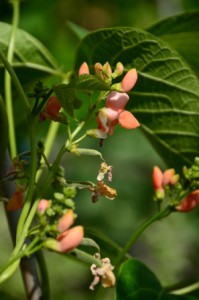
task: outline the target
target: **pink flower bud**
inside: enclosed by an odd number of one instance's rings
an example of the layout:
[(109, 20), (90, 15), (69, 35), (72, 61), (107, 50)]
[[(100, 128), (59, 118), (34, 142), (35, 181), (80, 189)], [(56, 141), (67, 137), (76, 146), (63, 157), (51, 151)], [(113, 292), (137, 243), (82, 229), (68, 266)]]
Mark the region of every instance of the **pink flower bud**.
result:
[(53, 118), (56, 117), (61, 108), (61, 105), (58, 100), (56, 96), (52, 96), (48, 99), (44, 112), (46, 113), (51, 117)]
[(180, 178), (179, 174), (176, 174), (171, 178), (170, 183), (170, 184), (174, 185), (178, 182)]
[(42, 214), (45, 212), (48, 207), (50, 207), (51, 203), (51, 201), (45, 199), (41, 199), (38, 204), (37, 211)]
[(117, 73), (117, 76), (123, 75), (122, 74), (124, 70), (124, 67), (122, 63), (120, 62), (119, 61), (116, 65), (116, 68), (114, 73)]
[(199, 205), (199, 190), (196, 190), (191, 193), (182, 201), (180, 205), (176, 207), (176, 211), (177, 210), (181, 212), (188, 212), (190, 211), (198, 205)]
[(74, 221), (74, 216), (73, 211), (72, 209), (68, 211), (59, 219), (58, 223), (58, 227), (57, 227), (59, 232), (61, 232), (61, 233), (68, 229), (73, 223)]
[(162, 182), (164, 186), (168, 185), (171, 181), (171, 180), (175, 173), (175, 170), (173, 169), (168, 169), (163, 173), (163, 177)]
[(128, 71), (122, 80), (121, 85), (122, 91), (127, 92), (131, 90), (134, 86), (136, 82), (138, 77), (136, 69), (132, 69)]
[(102, 68), (102, 72), (108, 77), (111, 77), (112, 73), (112, 70), (110, 65), (107, 61), (103, 66)]
[(87, 63), (85, 61), (84, 64), (83, 62), (81, 66), (80, 66), (78, 74), (79, 76), (83, 74), (89, 74), (89, 68)]
[(81, 243), (82, 239), (83, 239), (84, 231), (82, 226), (76, 226), (64, 232), (60, 235), (58, 237), (58, 248), (57, 250), (64, 253), (69, 251), (75, 248)]
[(162, 189), (163, 174), (159, 167), (158, 166), (154, 166), (152, 174), (152, 178), (154, 189), (155, 191), (159, 189)]
[(101, 74), (102, 70), (103, 67), (101, 63), (97, 62), (98, 63), (95, 63), (94, 67), (95, 73), (98, 74), (96, 75)]

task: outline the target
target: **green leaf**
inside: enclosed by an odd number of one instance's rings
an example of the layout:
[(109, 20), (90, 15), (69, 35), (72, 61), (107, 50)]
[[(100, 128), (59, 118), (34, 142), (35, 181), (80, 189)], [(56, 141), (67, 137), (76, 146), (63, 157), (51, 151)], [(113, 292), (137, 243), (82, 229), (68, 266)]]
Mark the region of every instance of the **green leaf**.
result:
[(74, 117), (74, 103), (76, 100), (76, 93), (74, 87), (70, 84), (57, 84), (53, 86), (53, 89), (55, 93), (59, 100), (59, 101), (66, 112), (67, 113), (72, 117)]
[(198, 53), (199, 45), (199, 12), (191, 12), (193, 13), (188, 13), (170, 17), (160, 21), (148, 28), (146, 30), (155, 35), (159, 37), (168, 43), (181, 54), (195, 71), (195, 72), (199, 74), (199, 57)]
[(191, 69), (176, 51), (165, 42), (145, 31), (132, 28), (115, 28), (101, 30), (91, 33), (82, 40), (77, 51), (75, 67), (77, 70), (84, 60), (91, 66), (96, 62), (104, 63), (107, 61), (114, 67), (118, 61), (122, 62), (126, 69), (136, 68), (138, 72), (138, 81), (130, 94), (132, 99), (130, 100), (127, 108), (133, 112), (141, 124), (141, 128), (152, 144), (163, 158), (167, 164), (181, 170), (183, 164), (190, 165), (194, 159), (195, 156), (199, 155), (199, 85), (197, 79)]
[(187, 300), (196, 299), (191, 297), (185, 296), (179, 296), (166, 293), (162, 287), (159, 281), (150, 269), (149, 269), (141, 262), (135, 259), (129, 259), (128, 261), (124, 262), (119, 271), (118, 278), (116, 284), (116, 300), (139, 300), (143, 299), (152, 300)]
[(87, 93), (95, 91), (108, 91), (110, 90), (110, 86), (105, 83), (100, 77), (88, 74), (84, 74), (82, 75), (77, 77), (77, 79), (72, 79), (70, 83), (68, 84), (57, 84), (53, 86), (54, 91), (56, 94), (61, 104), (64, 109), (70, 116), (74, 117), (74, 109), (77, 109), (81, 107), (81, 102), (80, 104), (79, 100), (76, 95), (78, 91)]
[[(53, 75), (62, 76), (62, 72), (58, 70), (57, 64), (55, 60), (47, 49), (43, 46), (41, 42), (28, 33), (20, 29), (17, 29), (16, 36), (13, 62), (12, 66), (14, 67), (17, 74), (22, 84), (27, 84), (34, 80), (38, 79), (39, 77), (44, 76), (51, 74)], [(11, 31), (11, 25), (1, 22), (0, 23), (0, 49), (3, 51), (4, 55), (7, 55), (8, 48), (10, 35)], [(0, 89), (4, 88), (3, 87), (3, 83), (4, 67), (0, 60)]]
[(76, 37), (80, 40), (90, 32), (86, 29), (70, 21), (67, 21), (67, 26), (72, 32), (73, 33), (74, 33)]
[(78, 77), (78, 80), (76, 88), (81, 91), (89, 92), (90, 91), (110, 91), (110, 86), (98, 76), (87, 74), (82, 74), (82, 75)]

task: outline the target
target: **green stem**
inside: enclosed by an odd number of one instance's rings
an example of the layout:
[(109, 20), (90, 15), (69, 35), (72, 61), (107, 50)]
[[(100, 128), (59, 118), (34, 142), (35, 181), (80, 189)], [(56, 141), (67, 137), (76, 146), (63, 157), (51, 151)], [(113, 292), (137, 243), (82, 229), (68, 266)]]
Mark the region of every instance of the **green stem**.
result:
[(42, 283), (42, 289), (43, 293), (42, 295), (44, 300), (50, 300), (50, 288), (48, 272), (47, 270), (45, 261), (44, 256), (42, 252), (42, 250), (40, 250), (35, 253), (36, 257), (39, 267)]
[(167, 207), (150, 218), (145, 221), (131, 237), (124, 247), (123, 249), (118, 256), (115, 262), (114, 263), (115, 268), (117, 268), (127, 253), (132, 247), (144, 230), (156, 221), (161, 219), (169, 215), (172, 211), (172, 210), (171, 206), (167, 206)]
[(193, 292), (194, 291), (199, 289), (199, 282), (195, 282), (197, 283), (194, 283), (186, 287), (173, 291), (171, 291), (171, 294), (180, 295), (182, 295)]
[[(14, 118), (12, 100), (12, 93), (11, 78), (8, 72), (6, 70), (5, 73), (5, 90), (6, 108), (8, 117), (9, 129), (9, 134), (10, 152), (11, 158), (13, 158), (17, 156), (17, 151), (16, 140), (15, 131)], [(20, 1), (11, 1), (13, 8), (13, 18), (12, 23), (11, 34), (9, 43), (8, 48), (7, 59), (10, 64), (12, 64), (14, 52), (15, 43), (16, 31), (18, 26), (19, 18), (19, 9)]]
[(17, 241), (18, 241), (20, 237), (23, 230), (24, 225), (30, 209), (33, 198), (33, 196), (35, 185), (35, 180), (37, 168), (37, 151), (36, 138), (35, 125), (35, 121), (32, 116), (31, 113), (29, 117), (30, 138), (31, 156), (30, 175), (29, 184), (25, 202), (19, 221), (17, 231), (17, 238), (16, 236)]
[[(47, 136), (45, 142), (45, 148), (44, 153), (46, 158), (48, 159), (53, 145), (55, 140), (56, 135), (58, 131), (60, 124), (57, 122), (51, 122), (50, 128), (49, 128)], [(38, 183), (39, 179), (40, 180), (43, 170), (41, 169), (40, 168), (37, 172), (36, 177), (36, 181), (34, 182)], [(41, 163), (42, 164), (46, 162), (42, 156)]]

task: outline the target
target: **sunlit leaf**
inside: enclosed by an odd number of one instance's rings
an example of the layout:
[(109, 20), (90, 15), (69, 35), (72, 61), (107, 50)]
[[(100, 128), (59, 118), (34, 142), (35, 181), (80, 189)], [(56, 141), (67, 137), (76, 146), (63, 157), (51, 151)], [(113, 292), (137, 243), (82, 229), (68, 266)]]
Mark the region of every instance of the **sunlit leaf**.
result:
[(181, 170), (183, 164), (190, 165), (195, 156), (199, 154), (199, 85), (196, 77), (190, 68), (177, 52), (170, 47), (167, 43), (147, 32), (139, 29), (127, 28), (115, 28), (96, 31), (86, 36), (82, 41), (77, 51), (75, 69), (77, 70), (84, 60), (91, 66), (96, 62), (104, 63), (107, 61), (114, 67), (118, 61), (122, 62), (126, 69), (135, 68), (138, 70), (138, 81), (130, 94), (131, 96), (128, 107), (135, 115), (141, 124), (142, 130), (159, 153), (162, 156), (166, 163)]
[[(26, 84), (31, 82), (32, 80), (36, 80), (40, 77), (48, 75), (53, 75), (62, 76), (62, 72), (58, 68), (56, 61), (46, 47), (39, 41), (34, 37), (28, 33), (21, 29), (17, 29), (15, 42), (13, 63), (12, 64), (22, 84)], [(1, 22), (0, 23), (0, 49), (3, 51), (4, 55), (7, 55), (9, 41), (10, 39), (11, 25)], [(4, 67), (0, 60), (0, 88), (2, 89), (3, 85), (3, 81)]]
[(156, 23), (148, 28), (146, 30), (162, 39), (167, 42), (182, 55), (196, 72), (199, 75), (199, 57), (198, 53), (199, 45), (199, 12), (193, 12), (191, 13), (182, 14), (170, 17), (169, 17)]

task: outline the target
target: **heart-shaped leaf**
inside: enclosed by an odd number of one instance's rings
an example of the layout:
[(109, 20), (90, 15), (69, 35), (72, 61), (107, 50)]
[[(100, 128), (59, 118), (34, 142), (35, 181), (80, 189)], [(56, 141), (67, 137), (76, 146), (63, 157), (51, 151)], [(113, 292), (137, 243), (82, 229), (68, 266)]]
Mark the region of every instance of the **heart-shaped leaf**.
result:
[(116, 284), (116, 300), (139, 300), (143, 299), (152, 300), (194, 300), (196, 298), (185, 296), (179, 296), (166, 293), (162, 287), (159, 281), (151, 270), (148, 268), (141, 262), (135, 259), (130, 259), (124, 262), (119, 271), (119, 272)]
[(196, 77), (190, 68), (177, 52), (172, 49), (167, 43), (145, 31), (131, 28), (115, 28), (111, 29), (100, 30), (87, 35), (82, 41), (77, 51), (75, 69), (77, 70), (84, 60), (91, 66), (96, 62), (104, 63), (107, 61), (114, 67), (118, 61), (121, 61), (127, 69), (134, 68), (138, 69), (138, 81), (130, 94), (133, 98), (129, 102), (129, 108), (135, 114), (142, 126), (143, 131), (148, 138), (167, 164), (177, 168), (179, 172), (183, 164), (190, 164), (199, 153), (199, 85)]
[(159, 37), (168, 43), (180, 53), (187, 61), (195, 71), (199, 74), (199, 57), (198, 53), (199, 45), (199, 12), (193, 12), (191, 13), (181, 14), (173, 17), (169, 17), (156, 23), (152, 26), (146, 29), (146, 30), (155, 35)]
[[(41, 76), (45, 76), (50, 74), (55, 75), (62, 76), (62, 72), (58, 70), (57, 64), (55, 60), (46, 47), (43, 46), (41, 42), (28, 33), (21, 29), (17, 29), (16, 33), (13, 62), (12, 65), (15, 69), (20, 80), (23, 85), (29, 83), (34, 80), (38, 80)], [(3, 52), (6, 57), (8, 48), (11, 31), (11, 25), (1, 22), (0, 23), (0, 48)], [(3, 83), (4, 67), (0, 60), (0, 89), (4, 88), (3, 87)]]

